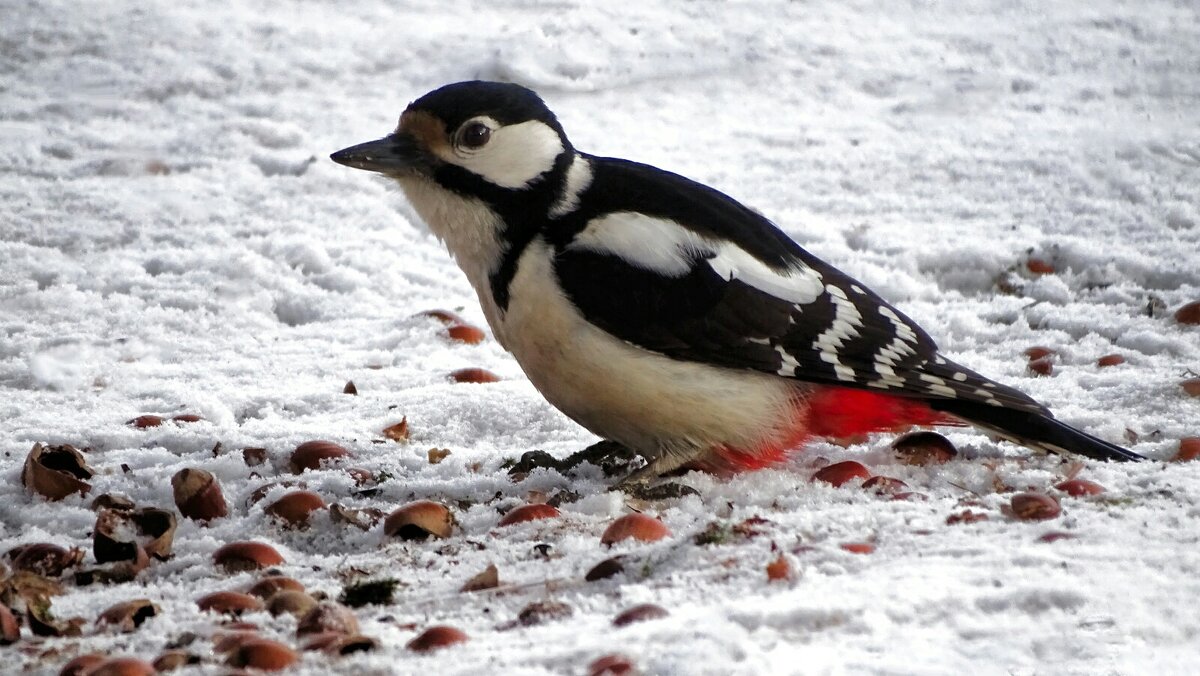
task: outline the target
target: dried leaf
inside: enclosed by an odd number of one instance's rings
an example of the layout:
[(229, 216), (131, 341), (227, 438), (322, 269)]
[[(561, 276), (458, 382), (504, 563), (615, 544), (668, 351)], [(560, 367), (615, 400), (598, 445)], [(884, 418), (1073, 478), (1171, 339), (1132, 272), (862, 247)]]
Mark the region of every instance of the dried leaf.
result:
[(406, 415), (400, 422), (385, 428), (382, 432), (385, 437), (394, 441), (401, 442), (408, 442), (410, 433)]
[(465, 592), (472, 592), (493, 589), (499, 586), (498, 568), (493, 564), (489, 564), (485, 569), (468, 580), (462, 587), (460, 591)]

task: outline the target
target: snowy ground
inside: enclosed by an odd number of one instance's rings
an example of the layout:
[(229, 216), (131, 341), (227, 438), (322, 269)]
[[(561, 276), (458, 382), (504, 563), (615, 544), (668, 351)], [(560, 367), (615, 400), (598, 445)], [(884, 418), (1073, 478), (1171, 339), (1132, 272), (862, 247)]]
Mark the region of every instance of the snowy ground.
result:
[[(637, 506), (664, 519), (674, 535), (655, 544), (616, 546), (647, 561), (623, 577), (585, 584), (582, 574), (608, 555), (598, 536), (626, 507), (596, 473), (573, 479), (542, 471), (514, 484), (500, 465), (533, 448), (563, 456), (596, 441), (547, 405), (497, 344), (454, 345), (419, 311), (442, 307), (484, 321), (465, 280), (391, 187), (326, 160), (331, 151), (385, 134), (406, 102), (442, 83), (470, 78), (511, 79), (541, 91), (580, 149), (650, 162), (713, 184), (767, 213), (806, 247), (864, 281), (923, 324), (953, 358), (1042, 398), (1063, 418), (1111, 441), (1136, 431), (1135, 451), (1167, 460), (1184, 436), (1200, 434), (1200, 399), (1187, 397), (1177, 383), (1200, 366), (1200, 329), (1175, 324), (1169, 311), (1200, 296), (1200, 11), (1194, 1), (997, 1), (884, 3), (831, 1), (715, 3), (466, 2), (441, 0), (247, 3), (0, 0), (0, 553), (20, 543), (52, 542), (91, 550), (91, 496), (118, 491), (144, 506), (173, 507), (170, 477), (185, 466), (213, 471), (230, 501), (231, 515), (207, 528), (181, 520), (171, 561), (152, 565), (130, 585), (73, 587), (53, 601), (55, 616), (89, 619), (114, 602), (147, 596), (164, 610), (131, 635), (85, 629), (85, 638), (30, 640), (0, 650), (5, 667), (53, 674), (71, 655), (94, 650), (152, 658), (187, 631), (201, 636), (189, 648), (219, 674), (208, 640), (219, 620), (193, 604), (207, 591), (246, 588), (257, 576), (216, 572), (209, 557), (222, 542), (253, 538), (276, 544), (289, 574), (335, 598), (348, 578), (396, 576), (403, 584), (393, 605), (358, 610), (364, 633), (381, 640), (381, 651), (334, 659), (306, 652), (307, 673), (582, 673), (595, 656), (622, 651), (649, 674), (919, 673), (1193, 673), (1200, 650), (1200, 464), (1087, 465), (1081, 475), (1109, 489), (1098, 498), (1064, 498), (1064, 516), (1034, 525), (1005, 518), (994, 484), (1047, 489), (1067, 468), (967, 431), (949, 431), (961, 459), (934, 469), (897, 464), (882, 437), (846, 449), (819, 443), (784, 467), (726, 480), (687, 475), (701, 495)], [(330, 502), (390, 509), (415, 497), (453, 503), (460, 528), (448, 541), (407, 544), (318, 518), (307, 533), (283, 531), (245, 498), (281, 473), (292, 447), (307, 439), (335, 439), (355, 452), (354, 465), (393, 476), (367, 497), (336, 467), (302, 477)], [(21, 464), (35, 441), (92, 447), (93, 493), (50, 504), (20, 486)], [(809, 482), (816, 457), (859, 460), (929, 496), (929, 501), (894, 502)], [(555, 520), (497, 530), (498, 510), (561, 488), (584, 494)], [(403, 644), (429, 624), (456, 625), (472, 640), (426, 657), (409, 653)], [(538, 627), (498, 630), (532, 600), (567, 603), (574, 615)], [(692, 538), (714, 521), (730, 526), (757, 515), (759, 536), (700, 546)], [(1060, 350), (1055, 376), (1032, 378), (1020, 352), (1036, 343)], [(614, 629), (613, 615), (641, 601), (667, 607), (670, 617)], [(201, 414), (205, 421), (139, 431), (124, 423), (141, 414)], [(457, 588), (491, 562), (510, 591), (461, 594)], [(505, 378), (492, 385), (448, 384), (445, 374), (463, 366), (487, 367)], [(294, 645), (294, 621), (257, 613), (244, 618)], [(796, 579), (769, 583), (764, 569), (783, 551)], [(412, 429), (410, 443), (374, 442), (405, 415)], [(990, 520), (947, 526), (968, 500)], [(1022, 268), (1030, 255), (1051, 261), (1059, 272), (1035, 277)], [(248, 469), (240, 448), (267, 447), (269, 464)], [(874, 541), (874, 554), (849, 554), (840, 543)], [(1100, 370), (1095, 358), (1115, 351), (1128, 363)], [(1038, 542), (1047, 531), (1069, 531), (1076, 539)], [(431, 447), (452, 450), (440, 465), (427, 462)]]

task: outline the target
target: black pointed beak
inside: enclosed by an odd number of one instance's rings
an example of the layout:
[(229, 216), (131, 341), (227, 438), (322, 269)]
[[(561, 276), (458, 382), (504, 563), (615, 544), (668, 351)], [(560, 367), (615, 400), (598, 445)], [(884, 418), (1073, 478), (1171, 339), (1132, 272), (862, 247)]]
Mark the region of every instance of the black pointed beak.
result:
[(401, 133), (396, 133), (380, 139), (352, 146), (333, 153), (330, 157), (334, 162), (353, 168), (384, 173), (399, 173), (407, 170), (424, 168), (429, 164), (427, 154), (411, 136)]

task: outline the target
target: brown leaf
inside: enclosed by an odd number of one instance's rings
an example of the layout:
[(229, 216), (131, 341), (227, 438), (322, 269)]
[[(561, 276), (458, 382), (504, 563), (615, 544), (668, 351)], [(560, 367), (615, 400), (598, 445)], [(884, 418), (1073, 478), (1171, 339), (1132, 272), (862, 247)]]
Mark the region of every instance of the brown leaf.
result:
[(472, 592), (493, 589), (499, 586), (498, 568), (494, 565), (490, 563), (485, 569), (468, 580), (462, 587), (460, 591), (465, 592)]
[(427, 454), (429, 464), (438, 464), (451, 454), (450, 449), (434, 448), (430, 448)]
[(776, 559), (767, 564), (766, 569), (767, 577), (769, 581), (774, 581), (787, 580), (791, 578), (792, 572), (791, 566), (788, 560), (783, 554), (779, 554)]
[(60, 500), (74, 493), (87, 494), (91, 486), (86, 480), (94, 476), (94, 471), (88, 466), (84, 457), (77, 449), (69, 445), (47, 446), (36, 442), (25, 462), (22, 474), (22, 483), (30, 490), (52, 500)]
[(409, 440), (410, 433), (406, 415), (400, 422), (383, 429), (382, 434), (389, 439), (399, 442), (405, 442)]

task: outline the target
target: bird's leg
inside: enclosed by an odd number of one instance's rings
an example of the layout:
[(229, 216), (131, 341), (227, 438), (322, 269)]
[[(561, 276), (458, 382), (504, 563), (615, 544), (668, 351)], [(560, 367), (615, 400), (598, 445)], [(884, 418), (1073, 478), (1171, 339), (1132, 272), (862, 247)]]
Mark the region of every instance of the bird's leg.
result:
[(610, 477), (627, 471), (628, 467), (639, 455), (636, 451), (618, 442), (609, 440), (604, 440), (594, 444), (563, 459), (558, 465), (561, 470), (568, 471), (586, 462), (600, 468), (606, 476)]
[(661, 499), (669, 497), (677, 497), (696, 492), (689, 487), (673, 482), (663, 484), (651, 485), (652, 482), (664, 475), (679, 469), (703, 456), (704, 450), (691, 444), (671, 444), (659, 447), (656, 452), (642, 454), (648, 461), (646, 465), (628, 475), (614, 486), (614, 488), (644, 499)]

